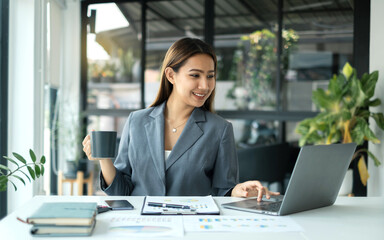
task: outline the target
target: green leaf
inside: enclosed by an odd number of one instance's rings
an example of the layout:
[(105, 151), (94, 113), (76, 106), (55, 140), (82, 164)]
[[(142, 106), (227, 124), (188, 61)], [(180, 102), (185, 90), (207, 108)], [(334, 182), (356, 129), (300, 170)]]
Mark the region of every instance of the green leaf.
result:
[(0, 169), (3, 169), (7, 171), (11, 172), (11, 168), (10, 170), (7, 166), (0, 164)]
[(368, 101), (367, 105), (371, 107), (373, 107), (381, 105), (381, 100), (377, 98), (371, 101)]
[(313, 92), (312, 99), (315, 105), (321, 109), (329, 109), (332, 107), (333, 101), (332, 103), (330, 96), (321, 88), (314, 91)]
[(17, 190), (17, 188), (15, 184), (10, 180), (9, 181), (13, 186), (15, 190), (16, 192)]
[[(350, 90), (352, 99), (356, 100), (355, 101), (354, 106), (363, 106), (364, 100), (367, 98), (363, 90), (362, 89), (361, 82), (357, 79), (356, 74), (353, 74), (352, 78), (350, 80)], [(351, 107), (351, 105), (348, 106)]]
[(8, 177), (6, 176), (0, 176), (0, 185), (4, 184), (5, 183), (6, 184), (8, 180)]
[(0, 192), (6, 191), (7, 189), (7, 184), (0, 184)]
[(365, 121), (363, 120), (361, 121), (357, 121), (356, 125), (355, 126), (351, 131), (351, 135), (352, 141), (359, 145), (363, 144), (364, 140), (364, 130), (363, 130), (365, 126)]
[(12, 175), (12, 177), (14, 177), (18, 179), (25, 185), (26, 185), (24, 180), (20, 177), (16, 175)]
[(40, 163), (45, 164), (46, 160), (44, 155), (43, 155), (40, 160)]
[(330, 91), (332, 95), (337, 96), (341, 96), (342, 91), (343, 83), (340, 84), (340, 82), (337, 77), (333, 77), (330, 81), (328, 86), (328, 90)]
[(349, 63), (347, 62), (344, 66), (342, 72), (347, 79), (349, 79), (349, 78), (352, 74), (353, 73), (353, 69)]
[(372, 113), (372, 115), (371, 115), (375, 121), (378, 126), (383, 130), (384, 130), (384, 117), (383, 113)]
[(380, 143), (380, 141), (369, 127), (369, 126), (367, 123), (364, 127), (363, 131), (365, 135), (365, 136), (368, 140), (373, 142), (374, 143)]
[(6, 156), (3, 156), (4, 158), (13, 163), (18, 167), (19, 167), (18, 163), (14, 160), (13, 159)]
[(30, 166), (27, 166), (27, 168), (29, 172), (29, 173), (33, 180), (35, 180), (35, 174), (33, 170)]
[(45, 170), (43, 165), (40, 166), (41, 170), (41, 174), (43, 177), (44, 173), (44, 169)]
[(36, 177), (39, 178), (40, 176), (40, 169), (38, 165), (33, 166), (35, 167), (35, 169)]
[(348, 80), (347, 82), (347, 80), (343, 74), (339, 74), (337, 77), (337, 81), (340, 86), (342, 86), (342, 88), (341, 97), (346, 96), (344, 95), (348, 92), (349, 88), (347, 87), (349, 82)]
[(361, 109), (356, 110), (355, 115), (355, 117), (359, 117), (365, 119), (367, 121), (368, 121), (368, 117), (369, 119), (371, 113), (370, 112), (369, 110), (364, 108), (359, 108)]
[(375, 166), (380, 166), (381, 164), (381, 163), (374, 154), (373, 154), (369, 151), (367, 151), (368, 154), (370, 158), (372, 158), (374, 162)]
[(347, 121), (345, 120), (350, 120), (352, 117), (352, 115), (350, 111), (346, 109), (343, 109), (341, 113), (341, 116), (342, 120)]
[(24, 172), (20, 170), (20, 172), (24, 174), (27, 178), (29, 181), (30, 183), (31, 181), (31, 180), (29, 176)]
[(36, 161), (36, 156), (32, 149), (29, 150), (29, 151), (31, 159), (33, 160), (31, 161), (35, 163)]
[(365, 87), (369, 79), (370, 75), (371, 74), (365, 73), (364, 73), (361, 78), (360, 80), (362, 84), (363, 88), (364, 90), (365, 88)]
[(13, 155), (20, 161), (25, 164), (26, 164), (26, 160), (20, 155), (17, 153), (13, 152)]
[(363, 84), (364, 82), (363, 89), (363, 90), (367, 96), (368, 99), (370, 99), (374, 94), (375, 89), (378, 78), (378, 71), (375, 71), (371, 73), (366, 81), (362, 82)]

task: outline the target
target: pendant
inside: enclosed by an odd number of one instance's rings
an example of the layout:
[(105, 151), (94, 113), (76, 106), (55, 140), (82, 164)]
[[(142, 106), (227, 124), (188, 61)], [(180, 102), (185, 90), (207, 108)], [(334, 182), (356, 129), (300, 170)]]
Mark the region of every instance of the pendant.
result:
[(173, 128), (172, 131), (174, 133), (176, 133), (177, 129), (175, 128)]

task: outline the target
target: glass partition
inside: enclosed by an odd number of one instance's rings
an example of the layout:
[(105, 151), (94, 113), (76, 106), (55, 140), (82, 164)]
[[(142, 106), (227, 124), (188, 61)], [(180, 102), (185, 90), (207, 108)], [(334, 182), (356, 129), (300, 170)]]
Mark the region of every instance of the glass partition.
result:
[(277, 22), (277, 6), (267, 1), (241, 1), (215, 0), (215, 34), (214, 43), (216, 52), (218, 56), (218, 76), (217, 87), (218, 91), (216, 109), (221, 110), (275, 110), (276, 104), (277, 58), (276, 52), (277, 46), (277, 30), (276, 26)]
[(284, 104), (285, 110), (292, 111), (318, 111), (314, 107), (311, 99), (312, 91), (318, 88), (326, 88), (331, 77), (339, 72), (346, 62), (352, 62), (353, 54), (353, 10), (349, 1), (328, 1), (312, 3), (300, 2), (294, 2), (285, 0), (283, 12), (283, 27), (295, 33), (297, 41), (294, 48), (287, 52), (287, 62), (283, 64), (287, 67), (287, 71), (283, 72), (284, 76), (283, 84), (284, 86)]
[(117, 4), (113, 3), (99, 4), (93, 4), (88, 7), (88, 15), (92, 17), (92, 11), (96, 11), (95, 32), (88, 33), (87, 40), (88, 74), (88, 109), (139, 109), (141, 105), (140, 76), (141, 42), (141, 3), (127, 3)]

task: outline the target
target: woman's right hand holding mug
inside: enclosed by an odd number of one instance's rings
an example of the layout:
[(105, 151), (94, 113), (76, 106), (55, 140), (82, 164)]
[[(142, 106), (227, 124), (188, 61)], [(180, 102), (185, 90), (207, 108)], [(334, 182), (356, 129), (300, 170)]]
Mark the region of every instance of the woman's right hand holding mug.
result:
[(91, 138), (89, 133), (84, 139), (82, 143), (83, 147), (83, 150), (85, 154), (86, 154), (88, 159), (93, 161), (98, 160), (100, 159), (93, 158), (91, 152)]

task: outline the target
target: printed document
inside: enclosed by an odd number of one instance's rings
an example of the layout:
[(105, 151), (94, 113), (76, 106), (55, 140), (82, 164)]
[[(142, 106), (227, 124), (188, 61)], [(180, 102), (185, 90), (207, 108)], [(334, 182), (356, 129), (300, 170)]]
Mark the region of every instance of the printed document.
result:
[(303, 231), (300, 225), (299, 225), (289, 217), (282, 217), (259, 215), (255, 214), (254, 216), (195, 216), (183, 217), (184, 224), (184, 228), (185, 232), (282, 232)]
[(197, 196), (180, 197), (158, 196), (147, 196), (144, 201), (142, 210), (141, 214), (145, 215), (150, 214), (192, 214), (215, 215), (219, 215), (220, 211), (212, 196), (203, 196), (205, 197)]
[(118, 216), (107, 219), (109, 223), (107, 237), (149, 237), (153, 238), (162, 237), (182, 237), (184, 234), (182, 217), (162, 216)]

